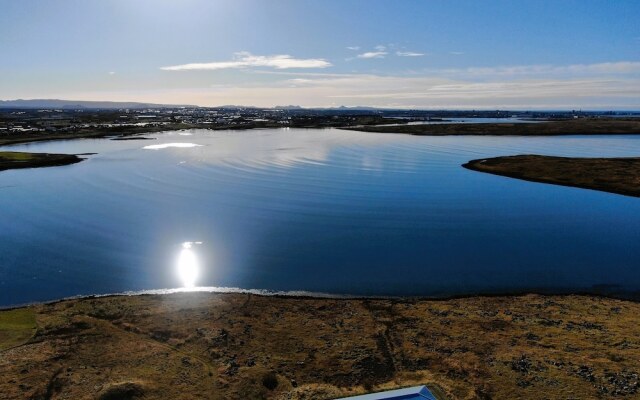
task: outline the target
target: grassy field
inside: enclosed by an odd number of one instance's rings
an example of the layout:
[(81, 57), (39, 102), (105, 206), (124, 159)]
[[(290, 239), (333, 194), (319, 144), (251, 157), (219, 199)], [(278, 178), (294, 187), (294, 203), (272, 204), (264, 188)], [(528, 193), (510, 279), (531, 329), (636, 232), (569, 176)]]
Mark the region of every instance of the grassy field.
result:
[[(37, 315), (37, 333), (23, 345), (0, 352), (0, 391), (3, 399), (45, 398), (150, 399), (325, 399), (427, 383), (442, 399), (540, 399), (576, 399), (639, 398), (640, 344), (640, 303), (589, 296), (544, 296), (480, 297), (446, 300), (327, 299), (259, 296), (248, 294), (217, 294), (193, 292), (168, 295), (120, 296), (72, 300), (0, 313), (2, 320), (15, 320), (17, 315)], [(26, 324), (20, 342), (27, 337)]]
[(2, 351), (25, 343), (34, 335), (36, 327), (35, 313), (33, 309), (27, 308), (23, 308), (0, 312), (0, 351)]
[(532, 155), (519, 155), (473, 160), (463, 165), (466, 168), (473, 170), (531, 181), (584, 188), (632, 196), (640, 197), (640, 158), (573, 158)]

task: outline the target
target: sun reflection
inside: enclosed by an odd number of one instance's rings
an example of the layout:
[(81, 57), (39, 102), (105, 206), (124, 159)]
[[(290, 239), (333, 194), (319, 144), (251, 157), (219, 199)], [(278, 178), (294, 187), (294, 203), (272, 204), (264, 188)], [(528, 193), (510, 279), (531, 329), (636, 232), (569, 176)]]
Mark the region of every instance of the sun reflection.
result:
[(186, 148), (197, 147), (201, 147), (203, 146), (198, 144), (192, 143), (165, 143), (163, 144), (159, 144), (144, 146), (143, 149), (154, 150), (159, 150), (169, 148)]
[(193, 242), (186, 242), (182, 244), (182, 249), (178, 258), (177, 267), (177, 271), (183, 285), (183, 287), (189, 289), (194, 288), (199, 274), (199, 264), (195, 253), (192, 249)]

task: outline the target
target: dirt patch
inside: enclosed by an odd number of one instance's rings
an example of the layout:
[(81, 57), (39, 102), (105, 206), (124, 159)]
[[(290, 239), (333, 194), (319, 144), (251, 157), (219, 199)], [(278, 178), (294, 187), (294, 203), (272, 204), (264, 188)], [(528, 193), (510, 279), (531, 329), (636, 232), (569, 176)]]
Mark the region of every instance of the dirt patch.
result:
[(98, 399), (101, 400), (131, 400), (141, 398), (143, 397), (145, 393), (143, 385), (139, 383), (135, 382), (124, 382), (111, 385), (105, 389), (99, 394)]

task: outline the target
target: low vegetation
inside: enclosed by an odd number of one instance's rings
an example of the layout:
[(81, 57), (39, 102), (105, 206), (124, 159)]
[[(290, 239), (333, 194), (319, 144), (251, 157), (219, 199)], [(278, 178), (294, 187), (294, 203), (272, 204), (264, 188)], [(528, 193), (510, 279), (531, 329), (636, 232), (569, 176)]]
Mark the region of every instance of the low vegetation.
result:
[(446, 300), (327, 299), (259, 296), (248, 294), (189, 293), (167, 295), (121, 296), (72, 300), (0, 312), (0, 321), (15, 320), (18, 315), (35, 315), (38, 322), (37, 333), (18, 347), (5, 348), (0, 354), (0, 390), (4, 399), (46, 399), (81, 398), (115, 399), (154, 398), (268, 399), (325, 399), (427, 383), (439, 397), (448, 399), (633, 398), (640, 396), (640, 337), (640, 303), (590, 296), (546, 296), (480, 297)]
[(33, 309), (29, 308), (23, 308), (0, 312), (0, 351), (6, 350), (23, 344), (33, 336), (36, 328), (35, 313)]
[(627, 119), (601, 118), (583, 118), (566, 120), (531, 123), (462, 123), (440, 124), (394, 125), (365, 126), (351, 127), (346, 129), (370, 132), (391, 133), (399, 133), (424, 136), (471, 135), (502, 136), (545, 136), (568, 135), (598, 135), (621, 134), (640, 134), (640, 119), (636, 118)]
[(11, 169), (32, 168), (67, 165), (80, 162), (84, 159), (76, 155), (66, 154), (35, 153), (3, 151), (0, 154), (0, 171)]
[(532, 155), (519, 155), (473, 160), (463, 165), (466, 168), (473, 170), (531, 181), (584, 188), (632, 196), (640, 197), (640, 158), (573, 158)]

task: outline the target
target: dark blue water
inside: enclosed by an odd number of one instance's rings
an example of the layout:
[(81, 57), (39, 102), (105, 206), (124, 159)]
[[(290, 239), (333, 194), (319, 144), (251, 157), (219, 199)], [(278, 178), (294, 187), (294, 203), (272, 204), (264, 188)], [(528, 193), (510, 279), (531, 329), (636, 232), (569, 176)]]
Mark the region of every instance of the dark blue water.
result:
[[(0, 306), (84, 294), (96, 294), (182, 286), (175, 267), (183, 242), (203, 242), (192, 247), (202, 269), (196, 285), (325, 292), (364, 295), (450, 295), (532, 290), (553, 291), (597, 291), (601, 284), (614, 291), (640, 290), (640, 199), (581, 189), (527, 182), (466, 170), (459, 165), (474, 158), (527, 153), (574, 156), (639, 156), (640, 137), (625, 136), (587, 137), (420, 137), (332, 130), (192, 131), (190, 136), (175, 132), (153, 135), (154, 141), (117, 141), (94, 139), (26, 144), (3, 149), (34, 152), (99, 153), (83, 163), (61, 167), (0, 172)], [(170, 143), (193, 143), (198, 147), (147, 149), (142, 147)]]

